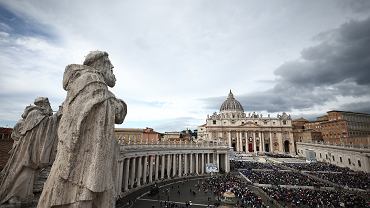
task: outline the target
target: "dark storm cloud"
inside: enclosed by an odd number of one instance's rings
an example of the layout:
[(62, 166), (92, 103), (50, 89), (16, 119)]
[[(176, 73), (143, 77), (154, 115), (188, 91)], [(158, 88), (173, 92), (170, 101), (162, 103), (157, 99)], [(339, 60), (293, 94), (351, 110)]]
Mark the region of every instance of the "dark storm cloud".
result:
[(357, 102), (341, 105), (343, 106), (340, 106), (339, 110), (348, 111), (358, 112), (365, 113), (370, 113), (370, 101), (365, 101), (363, 102)]
[[(352, 97), (361, 97), (370, 99), (370, 18), (360, 21), (350, 21), (342, 25), (338, 28), (318, 35), (314, 39), (320, 42), (315, 46), (307, 48), (302, 50), (300, 59), (287, 62), (278, 67), (274, 72), (277, 77), (275, 86), (267, 91), (256, 92), (236, 97), (242, 104), (246, 111), (262, 111), (275, 112), (309, 109), (313, 107), (322, 105), (329, 101), (337, 101), (337, 96)], [(227, 97), (220, 97), (207, 99), (208, 107), (216, 110)], [(359, 110), (369, 108), (364, 104)]]

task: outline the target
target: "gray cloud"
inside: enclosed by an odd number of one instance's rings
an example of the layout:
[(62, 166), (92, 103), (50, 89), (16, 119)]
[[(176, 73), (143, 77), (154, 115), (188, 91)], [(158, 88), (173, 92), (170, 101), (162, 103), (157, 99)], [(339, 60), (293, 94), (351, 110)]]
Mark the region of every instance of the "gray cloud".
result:
[[(287, 62), (278, 67), (274, 72), (277, 77), (275, 86), (265, 91), (241, 95), (236, 98), (243, 104), (246, 111), (262, 111), (275, 112), (299, 110), (308, 110), (316, 106), (321, 106), (330, 101), (337, 101), (339, 96), (351, 98), (352, 97), (370, 99), (370, 17), (364, 20), (352, 21), (344, 23), (339, 28), (319, 34), (314, 39), (320, 42), (315, 46), (310, 47), (302, 50), (300, 59)], [(337, 108), (344, 107), (350, 109), (369, 112), (366, 103), (370, 102), (349, 104), (342, 106), (339, 102)], [(206, 99), (207, 107), (216, 110), (226, 98), (224, 97), (211, 98)]]
[(360, 112), (365, 113), (370, 113), (370, 101), (364, 101), (362, 102), (355, 102), (347, 104), (342, 105), (338, 108), (341, 110), (346, 111)]

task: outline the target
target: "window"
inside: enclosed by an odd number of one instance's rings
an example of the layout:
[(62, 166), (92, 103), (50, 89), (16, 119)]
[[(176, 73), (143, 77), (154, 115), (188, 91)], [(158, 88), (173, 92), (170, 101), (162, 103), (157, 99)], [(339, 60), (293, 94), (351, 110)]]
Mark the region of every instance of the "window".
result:
[(340, 157), (340, 161), (342, 164), (342, 157)]
[(361, 162), (362, 161), (358, 160), (358, 166), (361, 167)]
[(283, 125), (286, 125), (286, 121), (284, 119), (283, 121)]
[(332, 160), (335, 161), (335, 157), (333, 156), (332, 155)]
[(348, 160), (348, 164), (351, 165), (351, 161), (349, 157)]
[(326, 153), (326, 159), (328, 159), (328, 155)]
[(216, 120), (213, 120), (213, 124), (216, 124)]
[(320, 152), (320, 158), (322, 158), (322, 154)]

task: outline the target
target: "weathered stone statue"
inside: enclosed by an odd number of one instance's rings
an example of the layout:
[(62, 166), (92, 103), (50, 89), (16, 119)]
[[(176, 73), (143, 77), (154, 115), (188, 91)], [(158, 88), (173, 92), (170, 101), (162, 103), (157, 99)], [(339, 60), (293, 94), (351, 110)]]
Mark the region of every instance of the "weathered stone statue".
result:
[(115, 190), (116, 170), (118, 151), (118, 146), (117, 142), (114, 138), (114, 124), (123, 122), (127, 112), (127, 106), (123, 101), (116, 98), (113, 93), (108, 90), (108, 86), (113, 88), (116, 80), (112, 70), (113, 67), (106, 52), (96, 51), (88, 53), (83, 65), (72, 64), (66, 67), (63, 79), (63, 87), (68, 93), (63, 105), (63, 114), (58, 131), (59, 141), (58, 146), (57, 155), (49, 176), (46, 182), (38, 204), (38, 208), (59, 207), (90, 207), (109, 208), (115, 206), (116, 195)]
[(33, 196), (33, 186), (35, 175), (39, 169), (52, 164), (55, 158), (57, 141), (57, 131), (58, 121), (60, 116), (59, 112), (53, 115), (48, 98), (40, 97), (35, 100), (34, 105), (27, 106), (22, 115), (22, 119), (18, 121), (14, 128), (11, 136), (14, 141), (13, 149), (9, 152), (11, 156), (0, 175), (0, 196), (1, 204), (8, 202), (13, 203), (29, 202)]

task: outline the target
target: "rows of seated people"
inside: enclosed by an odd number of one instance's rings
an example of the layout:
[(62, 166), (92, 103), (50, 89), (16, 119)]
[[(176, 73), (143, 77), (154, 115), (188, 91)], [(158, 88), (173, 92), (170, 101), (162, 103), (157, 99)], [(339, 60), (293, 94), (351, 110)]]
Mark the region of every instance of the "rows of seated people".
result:
[(246, 170), (242, 170), (241, 173), (247, 177), (253, 183), (265, 184), (280, 185), (287, 185), (308, 186), (316, 186), (314, 187), (323, 186), (329, 186), (319, 181), (313, 179), (307, 176), (301, 174), (297, 172), (287, 171), (264, 171)]
[(229, 174), (229, 175), (217, 177), (212, 177), (207, 179), (200, 185), (202, 190), (210, 190), (217, 196), (221, 198), (223, 193), (228, 191), (233, 192), (238, 199), (238, 207), (254, 207), (258, 208), (261, 207), (266, 207), (259, 196), (250, 191), (247, 186), (248, 184), (242, 179), (238, 176), (234, 176)]
[(289, 189), (278, 187), (263, 187), (262, 189), (271, 197), (276, 200), (285, 207), (326, 207), (330, 208), (345, 207), (351, 207), (349, 208), (358, 207), (370, 207), (370, 203), (366, 202), (365, 198), (361, 196), (356, 194), (343, 191), (335, 190), (325, 190), (303, 189)]

